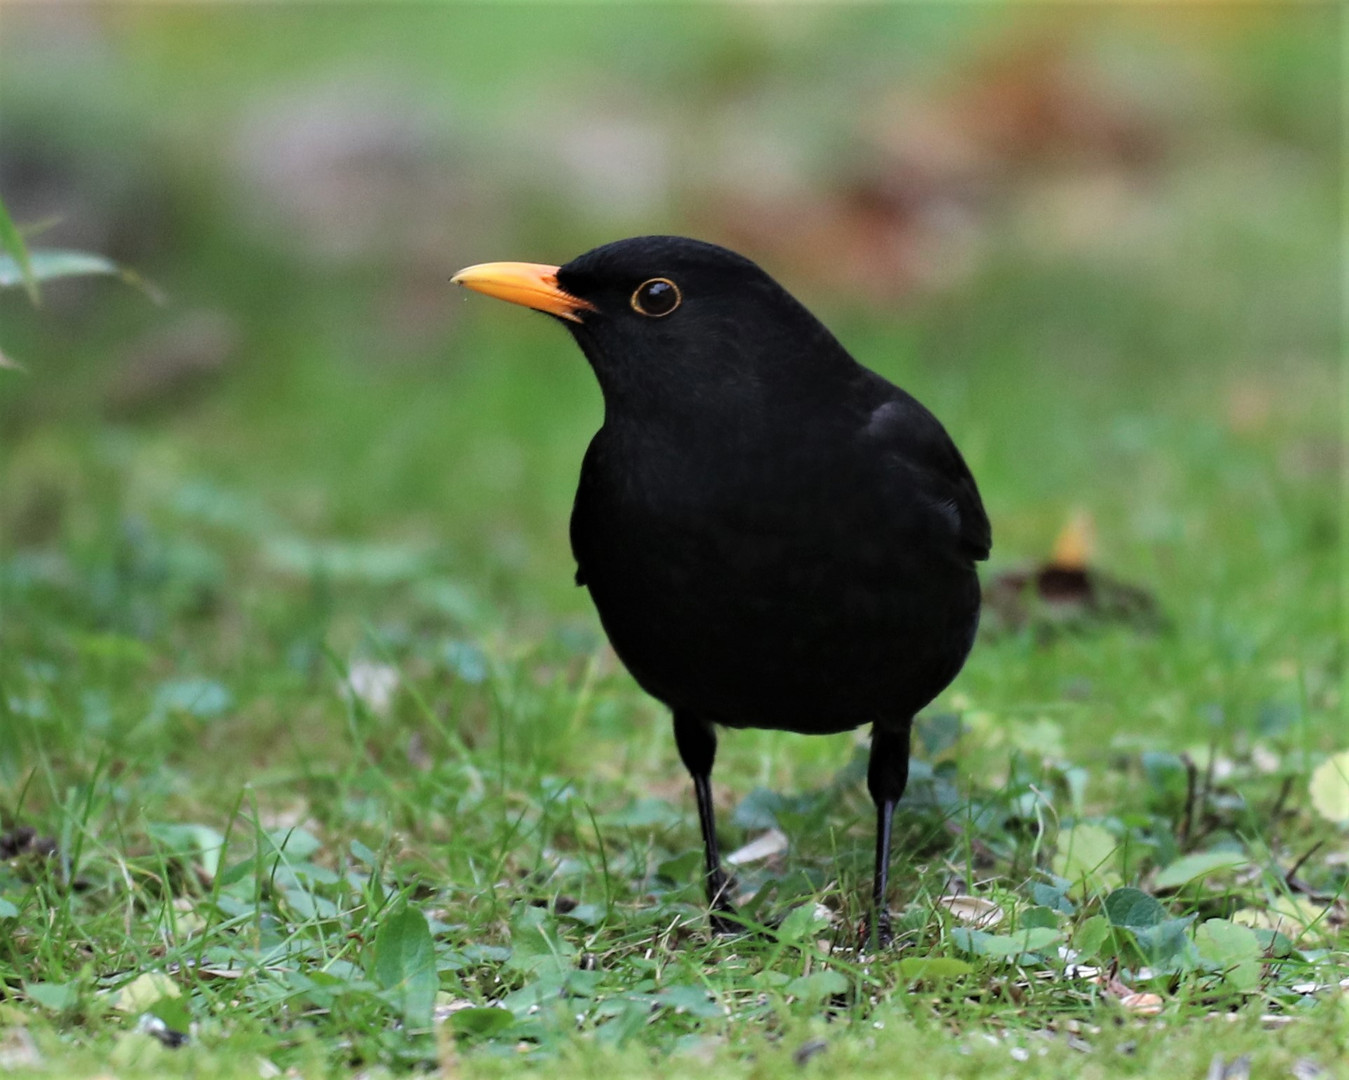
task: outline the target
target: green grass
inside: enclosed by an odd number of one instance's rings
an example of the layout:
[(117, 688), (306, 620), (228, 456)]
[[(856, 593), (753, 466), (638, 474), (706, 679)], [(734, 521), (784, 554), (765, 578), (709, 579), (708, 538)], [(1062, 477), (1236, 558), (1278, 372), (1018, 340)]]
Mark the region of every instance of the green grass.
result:
[[(892, 878), (899, 943), (881, 956), (857, 953), (874, 827), (856, 738), (727, 732), (713, 776), (726, 851), (779, 827), (788, 850), (739, 869), (742, 908), (761, 936), (712, 940), (703, 929), (696, 812), (663, 712), (621, 671), (571, 574), (565, 522), (580, 454), (600, 417), (599, 391), (564, 333), (541, 318), (447, 292), (430, 334), (388, 316), (397, 261), (337, 266), (305, 258), (290, 233), (250, 232), (227, 166), (206, 151), (244, 97), (275, 91), (300, 43), (332, 71), (376, 45), (406, 54), (417, 84), (462, 104), (459, 131), (477, 151), (558, 71), (586, 81), (585, 56), (637, 41), (620, 77), (657, 104), (699, 87), (705, 108), (739, 92), (732, 71), (764, 87), (765, 116), (800, 93), (806, 54), (851, 116), (896, 48), (923, 58), (914, 85), (936, 85), (1001, 24), (992, 16), (784, 15), (772, 35), (721, 12), (718, 53), (693, 16), (531, 19), (481, 7), (456, 20), (365, 12), (349, 24), (272, 8), (250, 22), (209, 7), (114, 19), (115, 61), (62, 83), (11, 56), (0, 71), (8, 125), (56, 133), (106, 165), (108, 130), (168, 195), (173, 225), (136, 265), (175, 299), (165, 310), (114, 284), (49, 286), (36, 313), (18, 291), (0, 296), (0, 345), (28, 371), (0, 371), (0, 834), (13, 851), (0, 865), (0, 1066), (13, 1075), (378, 1075), (430, 1068), (493, 1077), (540, 1066), (551, 1075), (781, 1075), (1195, 1075), (1249, 1053), (1252, 1075), (1349, 1075), (1345, 831), (1316, 812), (1308, 778), (1345, 738), (1334, 173), (1318, 143), (1324, 37), (1310, 23), (1219, 39), (1206, 55), (1237, 90), (1210, 130), (1171, 119), (1176, 150), (1144, 182), (1143, 221), (1075, 247), (1043, 242), (1032, 196), (1057, 176), (1009, 178), (970, 278), (888, 309), (809, 280), (800, 290), (856, 353), (932, 405), (966, 451), (995, 523), (994, 573), (1041, 559), (1073, 510), (1089, 510), (1099, 529), (1097, 565), (1154, 593), (1167, 626), (986, 634), (957, 683), (921, 719)], [(217, 379), (119, 417), (110, 405), (141, 335), (204, 303), (228, 313), (240, 343)], [(634, 225), (586, 214), (524, 182), (503, 194), (513, 229), (492, 228), (432, 268), (436, 282), (477, 258), (558, 258)], [(1107, 22), (1091, 55), (1132, 48), (1165, 60), (1167, 48)], [(940, 900), (959, 893), (999, 905), (997, 925), (964, 923)], [(143, 1031), (151, 1016), (191, 1037), (173, 1050)], [(799, 133), (826, 157), (830, 140), (811, 113)], [(670, 207), (659, 227), (699, 227)], [(1157, 994), (1157, 1015), (1124, 994)]]

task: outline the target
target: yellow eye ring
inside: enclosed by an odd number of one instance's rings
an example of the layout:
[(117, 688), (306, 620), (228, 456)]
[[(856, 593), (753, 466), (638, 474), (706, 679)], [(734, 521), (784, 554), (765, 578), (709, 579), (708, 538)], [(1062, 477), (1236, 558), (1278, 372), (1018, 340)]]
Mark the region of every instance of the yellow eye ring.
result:
[(677, 285), (667, 278), (654, 278), (644, 282), (633, 292), (630, 303), (634, 311), (649, 317), (662, 317), (671, 313), (679, 307), (682, 301), (682, 295)]

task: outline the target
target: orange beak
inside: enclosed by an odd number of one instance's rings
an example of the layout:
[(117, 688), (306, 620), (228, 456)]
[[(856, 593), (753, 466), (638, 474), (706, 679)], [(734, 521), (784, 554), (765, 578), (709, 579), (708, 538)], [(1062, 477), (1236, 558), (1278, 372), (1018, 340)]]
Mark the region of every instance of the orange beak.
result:
[(596, 310), (592, 304), (568, 293), (559, 287), (556, 276), (559, 267), (549, 265), (517, 262), (496, 262), (471, 266), (453, 275), (452, 282), (482, 293), (575, 322), (581, 322), (578, 312)]

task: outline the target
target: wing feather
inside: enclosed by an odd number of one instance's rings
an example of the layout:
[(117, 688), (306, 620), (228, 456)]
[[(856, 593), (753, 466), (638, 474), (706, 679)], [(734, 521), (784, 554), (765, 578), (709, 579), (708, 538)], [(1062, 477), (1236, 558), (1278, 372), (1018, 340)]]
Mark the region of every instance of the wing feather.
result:
[(892, 476), (927, 509), (931, 528), (956, 540), (962, 555), (976, 562), (988, 558), (991, 548), (991, 528), (974, 478), (959, 451), (937, 418), (907, 393), (887, 385), (888, 399), (870, 412), (864, 435), (881, 453)]

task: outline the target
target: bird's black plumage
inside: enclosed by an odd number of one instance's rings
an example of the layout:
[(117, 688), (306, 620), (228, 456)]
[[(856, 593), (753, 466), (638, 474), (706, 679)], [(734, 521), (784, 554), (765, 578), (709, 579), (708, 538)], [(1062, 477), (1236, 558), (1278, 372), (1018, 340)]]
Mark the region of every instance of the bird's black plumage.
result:
[(456, 281), (549, 311), (563, 319), (595, 371), (604, 396), (604, 422), (585, 454), (570, 527), (578, 581), (588, 588), (613, 647), (642, 687), (673, 709), (677, 747), (695, 782), (708, 858), (709, 894), (718, 913), (727, 910), (708, 785), (719, 725), (829, 734), (873, 724), (869, 787), (878, 807), (877, 924), (883, 934), (890, 815), (906, 784), (911, 718), (953, 680), (970, 650), (978, 619), (980, 591), (974, 564), (989, 555), (990, 529), (973, 477), (940, 422), (914, 398), (855, 361), (816, 318), (754, 263), (721, 247), (678, 237), (639, 237), (602, 246), (558, 268), (538, 267), (547, 302), (510, 294), (487, 279), (500, 263), (465, 271)]

